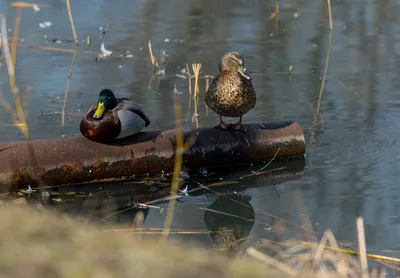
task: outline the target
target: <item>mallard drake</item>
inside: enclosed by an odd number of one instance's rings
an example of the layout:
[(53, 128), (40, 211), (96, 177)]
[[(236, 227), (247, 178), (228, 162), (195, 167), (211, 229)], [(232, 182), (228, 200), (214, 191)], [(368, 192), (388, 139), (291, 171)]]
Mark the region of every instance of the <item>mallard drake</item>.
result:
[(104, 142), (127, 137), (138, 133), (145, 127), (149, 126), (151, 122), (149, 118), (138, 105), (131, 100), (126, 98), (121, 98), (117, 99), (114, 94), (110, 89), (103, 89), (99, 94), (97, 103), (92, 105), (88, 112), (80, 123), (80, 130), (83, 136), (91, 140), (99, 142)]
[[(228, 52), (223, 55), (219, 63), (219, 69), (220, 73), (213, 79), (205, 96), (205, 101), (209, 108), (216, 112), (220, 117), (220, 122), (215, 126), (225, 129), (231, 126), (237, 129), (246, 131), (247, 127), (242, 124), (242, 116), (254, 107), (256, 103), (256, 93), (251, 82), (252, 78), (245, 72), (243, 56), (237, 52)], [(240, 117), (239, 121), (235, 124), (226, 124), (222, 119), (222, 117)]]

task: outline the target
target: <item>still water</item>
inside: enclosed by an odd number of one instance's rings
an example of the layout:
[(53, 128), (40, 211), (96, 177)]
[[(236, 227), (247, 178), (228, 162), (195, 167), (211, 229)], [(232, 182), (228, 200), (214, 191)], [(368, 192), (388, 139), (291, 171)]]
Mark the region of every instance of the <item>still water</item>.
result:
[[(288, 172), (240, 178), (258, 169), (239, 169), (234, 176), (218, 173), (213, 182), (233, 179), (237, 182), (234, 188), (216, 187), (223, 192), (237, 192), (236, 197), (244, 206), (217, 200), (219, 195), (210, 192), (186, 196), (178, 202), (172, 228), (205, 230), (212, 221), (223, 223), (222, 215), (213, 217), (204, 209), (216, 204), (212, 209), (216, 211), (229, 207), (230, 213), (239, 215), (246, 206), (245, 217), (253, 220), (243, 233), (251, 239), (261, 235), (272, 240), (279, 240), (272, 227), (283, 219), (302, 226), (307, 216), (315, 231), (321, 233), (330, 227), (338, 240), (357, 243), (356, 216), (364, 216), (368, 248), (373, 252), (389, 255), (384, 249), (400, 249), (400, 190), (398, 186), (400, 178), (400, 132), (397, 121), (400, 116), (399, 72), (400, 58), (400, 3), (394, 0), (378, 1), (333, 1), (333, 30), (327, 75), (318, 113), (316, 115), (329, 44), (329, 26), (325, 1), (280, 0), (279, 24), (267, 18), (275, 11), (275, 1), (240, 0), (202, 1), (169, 1), (147, 0), (108, 2), (110, 1), (72, 1), (72, 11), (80, 44), (73, 68), (66, 109), (65, 125), (61, 127), (61, 110), (73, 53), (25, 48), (18, 48), (16, 74), (22, 92), (27, 85), (32, 89), (29, 102), (29, 123), (33, 139), (79, 136), (79, 122), (102, 88), (112, 88), (120, 97), (132, 97), (148, 114), (152, 120), (151, 128), (174, 128), (173, 102), (175, 85), (178, 90), (182, 108), (182, 120), (186, 128), (192, 127), (193, 103), (189, 106), (188, 80), (177, 76), (187, 63), (202, 63), (202, 76), (217, 74), (219, 57), (226, 51), (241, 51), (245, 58), (245, 66), (252, 75), (258, 98), (257, 106), (244, 117), (244, 122), (261, 122), (269, 120), (295, 120), (303, 127), (307, 144), (306, 160), (295, 164)], [(64, 1), (42, 0), (47, 6), (37, 12), (29, 8), (23, 11), (20, 35), (20, 44), (73, 49), (75, 44), (62, 41), (73, 37)], [(152, 71), (147, 44), (151, 40), (156, 57), (164, 50), (168, 53), (168, 66), (164, 77), (151, 83)], [(0, 109), (0, 142), (24, 140), (19, 131), (11, 125), (11, 118), (6, 110)], [(210, 126), (218, 121), (217, 115), (211, 111), (207, 113), (204, 101), (205, 84), (203, 79), (200, 83), (201, 96), (198, 110), (200, 126)], [(151, 209), (146, 212), (145, 227), (162, 227), (167, 213), (158, 209)], [(103, 41), (107, 49), (119, 54), (132, 54), (134, 58), (108, 58), (96, 62), (95, 57)], [(3, 0), (0, 4), (0, 8), (7, 17), (8, 33), (11, 38), (16, 10)], [(6, 67), (3, 63), (0, 74), (0, 89), (7, 100), (11, 101)], [(207, 234), (190, 236), (204, 244), (213, 245), (212, 237)], [(304, 231), (285, 222), (292, 235), (299, 238)], [(85, 53), (87, 35), (93, 40), (88, 53)], [(47, 28), (40, 28), (38, 24), (47, 21), (53, 24)], [(109, 28), (103, 38), (100, 28)], [(52, 38), (59, 39), (61, 43), (45, 41)], [(168, 203), (159, 203), (160, 207), (167, 209)], [(122, 214), (115, 222), (124, 222)]]

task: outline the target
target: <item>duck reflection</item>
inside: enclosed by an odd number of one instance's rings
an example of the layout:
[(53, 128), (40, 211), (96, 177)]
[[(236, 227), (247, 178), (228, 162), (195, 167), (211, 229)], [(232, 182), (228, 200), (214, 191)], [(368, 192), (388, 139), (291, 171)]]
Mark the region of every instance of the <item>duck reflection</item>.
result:
[(254, 209), (250, 203), (251, 197), (244, 194), (229, 194), (225, 195), (221, 195), (215, 199), (215, 200), (212, 204), (208, 206), (204, 214), (204, 221), (207, 227), (207, 229), (211, 231), (211, 236), (218, 249), (221, 251), (225, 251), (228, 253), (233, 253), (239, 249), (239, 247), (249, 235), (254, 225), (255, 215)]

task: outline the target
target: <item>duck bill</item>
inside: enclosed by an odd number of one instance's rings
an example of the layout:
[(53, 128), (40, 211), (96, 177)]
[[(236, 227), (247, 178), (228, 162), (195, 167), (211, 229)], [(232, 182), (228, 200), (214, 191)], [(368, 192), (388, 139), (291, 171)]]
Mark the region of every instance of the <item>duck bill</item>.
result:
[(105, 106), (104, 102), (99, 102), (97, 106), (97, 108), (94, 114), (93, 113), (93, 118), (98, 119), (102, 117), (105, 111)]
[(252, 79), (246, 72), (246, 68), (245, 68), (242, 66), (241, 65), (239, 72), (243, 77), (249, 80), (253, 80)]

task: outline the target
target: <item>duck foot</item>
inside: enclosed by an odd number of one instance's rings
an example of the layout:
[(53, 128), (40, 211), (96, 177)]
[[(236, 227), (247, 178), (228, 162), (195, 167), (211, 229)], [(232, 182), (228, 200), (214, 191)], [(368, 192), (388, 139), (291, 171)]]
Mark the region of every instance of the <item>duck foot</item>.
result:
[(224, 130), (228, 129), (231, 125), (232, 127), (232, 124), (227, 124), (223, 122), (221, 122), (216, 125), (215, 126), (216, 128), (220, 128)]
[(220, 122), (216, 125), (215, 126), (216, 128), (220, 128), (225, 130), (229, 128), (231, 125), (232, 127), (232, 124), (228, 124), (223, 121), (221, 115), (220, 117)]
[(232, 125), (233, 129), (237, 130), (241, 130), (245, 132), (248, 130), (247, 126), (245, 126), (242, 122), (242, 118), (241, 116), (239, 122), (236, 122), (238, 123)]

